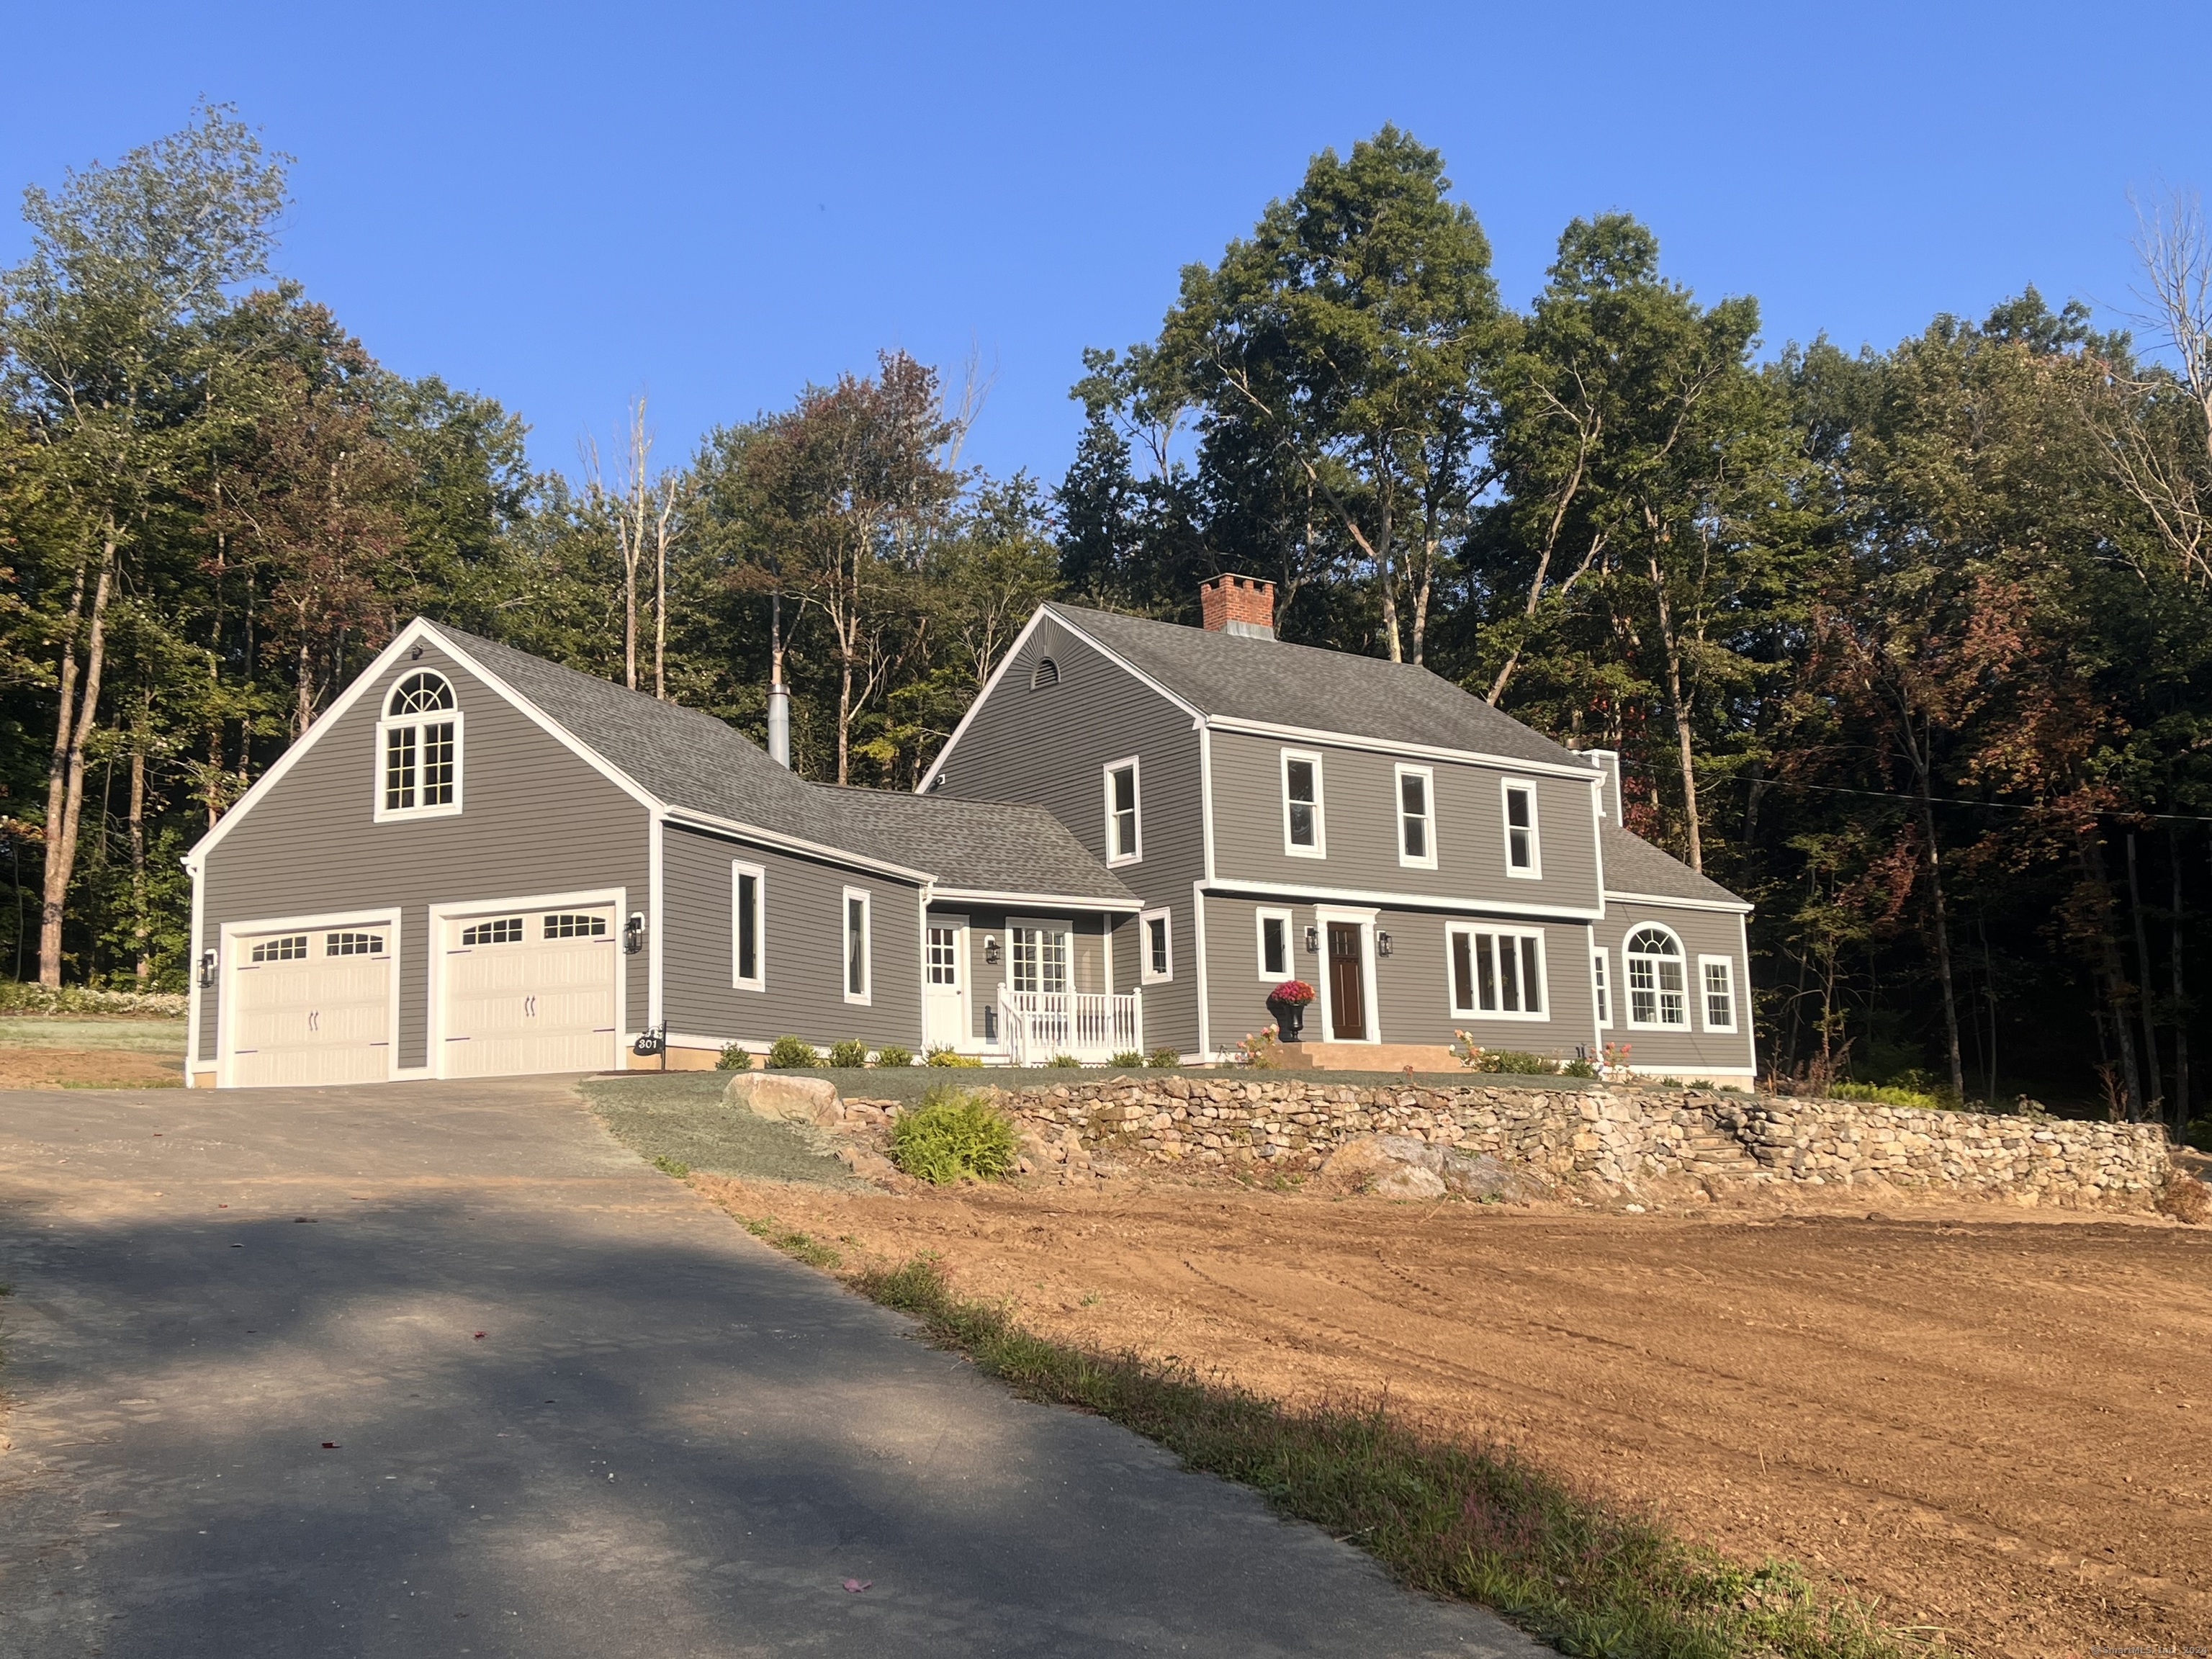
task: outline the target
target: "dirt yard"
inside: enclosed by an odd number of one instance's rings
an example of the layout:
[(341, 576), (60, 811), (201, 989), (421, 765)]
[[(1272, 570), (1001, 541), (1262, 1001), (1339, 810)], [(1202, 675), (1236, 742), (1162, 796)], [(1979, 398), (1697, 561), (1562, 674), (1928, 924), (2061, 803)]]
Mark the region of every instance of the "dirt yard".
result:
[(743, 1214), (765, 1214), (893, 1260), (933, 1249), (966, 1291), (1014, 1298), (1034, 1327), (1071, 1340), (1182, 1359), (1280, 1398), (1378, 1397), (1454, 1431), (1497, 1437), (1585, 1486), (1639, 1504), (1740, 1558), (1785, 1555), (1870, 1601), (1890, 1625), (1939, 1626), (1954, 1646), (1978, 1656), (2080, 1655), (2143, 1644), (2212, 1644), (2212, 1230), (2152, 1221), (2061, 1219), (1982, 1205), (1836, 1213), (1720, 1209), (1698, 1215), (1547, 1213), (1118, 1182), (1093, 1189), (981, 1189), (901, 1197), (694, 1177)]

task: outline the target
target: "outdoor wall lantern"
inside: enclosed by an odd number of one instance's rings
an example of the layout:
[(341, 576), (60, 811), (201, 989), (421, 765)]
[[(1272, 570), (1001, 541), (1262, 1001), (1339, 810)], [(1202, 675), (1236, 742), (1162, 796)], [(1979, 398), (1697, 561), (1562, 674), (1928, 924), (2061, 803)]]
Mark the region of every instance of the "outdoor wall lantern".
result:
[(642, 912), (632, 912), (628, 918), (623, 932), (623, 948), (626, 954), (635, 954), (641, 951), (645, 943), (646, 920)]
[(1001, 956), (1000, 943), (996, 936), (986, 934), (983, 943), (984, 959), (987, 964), (995, 966), (1000, 963)]
[(1389, 957), (1392, 954), (1394, 946), (1392, 936), (1389, 932), (1377, 930), (1375, 941), (1376, 954), (1382, 957)]
[(1304, 949), (1309, 953), (1317, 953), (1319, 949), (1319, 931), (1316, 926), (1310, 926), (1305, 928), (1304, 937)]
[(204, 988), (211, 988), (216, 985), (218, 960), (217, 951), (212, 949), (203, 951), (198, 966), (198, 984)]

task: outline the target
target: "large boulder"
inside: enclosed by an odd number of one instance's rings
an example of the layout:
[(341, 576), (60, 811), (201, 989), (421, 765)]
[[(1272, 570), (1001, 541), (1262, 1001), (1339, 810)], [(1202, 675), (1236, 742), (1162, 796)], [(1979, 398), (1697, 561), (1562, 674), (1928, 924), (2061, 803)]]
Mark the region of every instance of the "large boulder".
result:
[(765, 1071), (737, 1073), (726, 1087), (726, 1100), (734, 1109), (745, 1109), (771, 1121), (826, 1127), (835, 1127), (844, 1120), (844, 1109), (836, 1086), (826, 1079)]
[(1367, 1135), (1351, 1139), (1331, 1153), (1320, 1171), (1323, 1184), (1339, 1190), (1395, 1199), (1429, 1199), (1451, 1194), (1475, 1200), (1527, 1201), (1542, 1195), (1542, 1184), (1508, 1168), (1492, 1156), (1466, 1152), (1405, 1135)]

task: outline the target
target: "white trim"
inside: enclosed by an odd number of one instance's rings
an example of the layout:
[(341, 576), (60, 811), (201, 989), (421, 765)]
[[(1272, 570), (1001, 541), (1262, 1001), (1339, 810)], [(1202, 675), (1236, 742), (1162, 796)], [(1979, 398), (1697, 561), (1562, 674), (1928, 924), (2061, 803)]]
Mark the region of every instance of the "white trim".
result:
[(685, 807), (666, 806), (657, 808), (659, 817), (687, 828), (699, 829), (758, 842), (781, 850), (794, 852), (847, 868), (887, 874), (918, 884), (929, 884), (933, 879), (931, 872), (915, 869)]
[(298, 916), (249, 920), (222, 923), (219, 931), (216, 1088), (235, 1087), (233, 1035), (237, 998), (234, 980), (239, 955), (235, 941), (261, 935), (359, 927), (376, 927), (390, 933), (387, 1036), (387, 1081), (398, 1075), (401, 944), (403, 936), (403, 906), (394, 904), (384, 907)]
[[(1445, 929), (1445, 983), (1448, 1010), (1451, 1018), (1524, 1023), (1550, 1023), (1553, 1017), (1553, 1000), (1549, 982), (1547, 936), (1542, 929), (1486, 925), (1472, 921), (1449, 923)], [(1535, 943), (1540, 1008), (1536, 1011), (1482, 1008), (1479, 1002), (1480, 979), (1473, 939), (1479, 934), (1516, 942), (1533, 939)], [(1459, 936), (1469, 939), (1470, 1006), (1461, 1006), (1458, 1000), (1453, 940)], [(1518, 957), (1516, 972), (1525, 980), (1525, 956)], [(1527, 1000), (1525, 984), (1520, 995), (1524, 1006)]]
[[(1172, 915), (1170, 907), (1162, 906), (1143, 911), (1139, 915), (1139, 963), (1140, 985), (1171, 982), (1174, 979), (1173, 959)], [(1151, 927), (1155, 921), (1162, 924), (1166, 950), (1167, 966), (1164, 971), (1154, 968), (1152, 948)]]
[[(970, 947), (971, 918), (964, 914), (933, 913), (926, 903), (922, 911), (921, 936), (921, 1043), (915, 1052), (925, 1056), (930, 1045), (929, 999), (946, 995), (945, 989), (933, 985), (930, 979), (931, 931), (941, 928), (951, 933), (953, 982), (950, 995), (959, 1003), (956, 1049), (965, 1054), (976, 1045), (970, 968), (972, 957)], [(1110, 991), (1110, 945), (1108, 957)]]
[[(1509, 878), (1541, 880), (1542, 861), (1537, 787), (1533, 780), (1501, 777), (1501, 828), (1504, 835), (1504, 872)], [(1524, 867), (1516, 866), (1513, 859), (1513, 836), (1515, 827), (1511, 822), (1511, 802), (1516, 792), (1527, 801), (1528, 823), (1525, 829), (1528, 840), (1529, 864)]]
[[(657, 1030), (665, 1027), (665, 821), (656, 813), (648, 823), (648, 935), (646, 942), (647, 963), (647, 1027)], [(617, 918), (617, 929), (624, 919)]]
[[(390, 714), (390, 702), (401, 682), (396, 680), (380, 706), (374, 737), (374, 782), (372, 795), (372, 822), (380, 823), (459, 815), (463, 811), (465, 748), (463, 712), (458, 690), (449, 676), (435, 669), (417, 669), (404, 678), (428, 676), (435, 679), (447, 690), (450, 707), (398, 715)], [(391, 732), (411, 729), (416, 732), (416, 783), (411, 787), (418, 798), (422, 791), (423, 748), (422, 732), (425, 726), (449, 723), (453, 728), (453, 800), (435, 805), (387, 806), (385, 798), (389, 787), (388, 743)]]
[(1607, 889), (1603, 890), (1606, 899), (1680, 908), (1723, 912), (1747, 915), (1755, 910), (1755, 906), (1747, 902), (1694, 899)]
[[(1319, 937), (1320, 979), (1317, 986), (1322, 1017), (1320, 1040), (1325, 1042), (1370, 1046), (1382, 1042), (1375, 966), (1374, 934), (1379, 913), (1374, 909), (1316, 905), (1315, 912)], [(1364, 1036), (1358, 1038), (1337, 1038), (1334, 1032), (1334, 976), (1329, 966), (1328, 929), (1331, 921), (1355, 924), (1358, 929), (1362, 951)]]
[(471, 915), (512, 910), (543, 910), (605, 905), (613, 906), (616, 1068), (629, 1069), (631, 1042), (636, 1034), (629, 1030), (627, 1003), (629, 972), (620, 936), (629, 913), (626, 886), (568, 892), (433, 903), (428, 906), (426, 1000), (427, 1065), (417, 1075), (445, 1078), (446, 1009), (442, 997), (446, 955), (444, 923)]
[[(1192, 889), (1194, 908), (1194, 937), (1196, 966), (1196, 1006), (1198, 1036), (1198, 1054), (1200, 1064), (1211, 1058), (1210, 1026), (1210, 980), (1207, 960), (1206, 908), (1207, 890), (1203, 881), (1193, 881)], [(1143, 1018), (1140, 1004), (1139, 1018)]]
[[(1326, 858), (1327, 843), (1324, 767), (1322, 757), (1318, 751), (1284, 748), (1279, 750), (1279, 775), (1284, 851), (1286, 856), (1321, 860)], [(1291, 799), (1289, 793), (1288, 769), (1294, 760), (1310, 763), (1312, 769), (1313, 799), (1310, 804), (1313, 820), (1314, 842), (1310, 847), (1297, 844), (1292, 837)]]
[[(1255, 926), (1255, 964), (1259, 981), (1271, 985), (1297, 976), (1295, 971), (1296, 942), (1294, 910), (1288, 907), (1260, 906), (1254, 908)], [(1279, 971), (1271, 973), (1267, 965), (1265, 922), (1271, 919), (1279, 921), (1283, 925), (1284, 966)]]
[(1589, 921), (1603, 921), (1607, 914), (1604, 908), (1530, 903), (1512, 896), (1485, 897), (1419, 894), (1386, 890), (1336, 888), (1310, 884), (1231, 878), (1200, 884), (1222, 896), (1280, 897), (1299, 902), (1319, 901), (1375, 904), (1392, 908), (1431, 909), (1504, 917)]
[(1404, 756), (1413, 758), (1470, 763), (1494, 769), (1588, 780), (1591, 771), (1587, 766), (1546, 762), (1476, 750), (1471, 750), (1223, 715), (1202, 716), (1212, 728), (1304, 743), (1320, 743), (1346, 749)]
[(1613, 1024), (1613, 1004), (1615, 998), (1609, 953), (1605, 947), (1593, 943), (1589, 950), (1593, 1004), (1596, 1029), (1601, 1031), (1612, 1030)]
[[(1141, 862), (1144, 843), (1141, 784), (1139, 757), (1133, 755), (1104, 763), (1101, 769), (1105, 819), (1103, 844), (1108, 854), (1104, 861), (1110, 868)], [(1115, 852), (1117, 812), (1115, 800), (1114, 781), (1115, 773), (1126, 768), (1132, 776), (1130, 818), (1135, 850)]]
[[(1394, 766), (1392, 816), (1399, 865), (1403, 867), (1436, 870), (1438, 860), (1434, 767), (1400, 763)], [(1404, 810), (1403, 782), (1408, 775), (1421, 778), (1424, 811), (1420, 817), (1425, 853), (1421, 856), (1408, 855), (1405, 845), (1407, 815)]]
[(1755, 1077), (1757, 1070), (1755, 1012), (1750, 1004), (1752, 992), (1747, 927), (1744, 915), (1739, 915), (1739, 958), (1744, 969), (1741, 985), (1737, 989), (1741, 1004), (1738, 1015), (1738, 1024), (1748, 1046), (1751, 1073)]
[[(197, 1087), (193, 1081), (194, 1066), (209, 1063), (201, 1057), (203, 996), (201, 962), (206, 950), (204, 883), (197, 872), (191, 872), (191, 933), (192, 941), (187, 1015), (189, 1024), (185, 1087)], [(216, 968), (218, 975), (224, 970), (225, 963), (219, 955)]]
[[(735, 860), (731, 861), (731, 967), (732, 988), (749, 992), (766, 992), (766, 869), (759, 865)], [(742, 957), (744, 942), (741, 930), (742, 908), (739, 901), (739, 880), (749, 875), (755, 882), (753, 955), (756, 972), (749, 977), (742, 974)]]
[[(1623, 1024), (1629, 1030), (1689, 1033), (1697, 1029), (1689, 1000), (1696, 992), (1690, 956), (1679, 933), (1664, 923), (1648, 918), (1626, 919), (1623, 934), (1621, 994), (1626, 997), (1622, 1010)], [(1672, 958), (1681, 967), (1683, 976), (1684, 1018), (1678, 1022), (1638, 1020), (1635, 1016), (1634, 990), (1628, 945), (1638, 932), (1648, 927), (1662, 933), (1674, 942), (1677, 954)], [(1655, 977), (1655, 1008), (1664, 1006), (1656, 1000), (1664, 995), (1664, 990), (1656, 985)], [(1670, 958), (1643, 953), (1656, 963)]]
[[(869, 1006), (872, 1002), (872, 894), (871, 890), (846, 885), (842, 890), (837, 921), (837, 934), (840, 959), (840, 981), (845, 1003)], [(862, 903), (860, 940), (861, 989), (856, 993), (852, 988), (851, 904), (857, 897)]]
[(977, 904), (1025, 905), (1129, 915), (1143, 908), (1142, 900), (1016, 891), (968, 889), (933, 885), (930, 892), (931, 902), (948, 902)]
[[(1740, 997), (1733, 957), (1724, 954), (1700, 954), (1696, 957), (1697, 969), (1696, 978), (1698, 1024), (1700, 1030), (1711, 1033), (1739, 1034), (1741, 1020), (1737, 1012)], [(1730, 1016), (1729, 1022), (1723, 1024), (1712, 1023), (1710, 1018), (1710, 993), (1705, 978), (1707, 966), (1717, 963), (1725, 970), (1727, 976), (1727, 991)]]
[(1212, 779), (1212, 758), (1210, 729), (1200, 721), (1197, 726), (1200, 754), (1200, 797), (1204, 878), (1210, 883), (1216, 877), (1213, 795)]
[[(1012, 936), (1018, 929), (1031, 930), (1042, 934), (1060, 934), (1065, 941), (1063, 966), (1066, 975), (1065, 991), (1072, 994), (1075, 991), (1076, 955), (1074, 942), (1077, 933), (1073, 918), (1010, 914), (1004, 918), (1004, 930), (1006, 935), (1004, 983), (1015, 990), (1014, 975), (1016, 943)], [(1038, 992), (1043, 992), (1043, 961), (1040, 945)]]

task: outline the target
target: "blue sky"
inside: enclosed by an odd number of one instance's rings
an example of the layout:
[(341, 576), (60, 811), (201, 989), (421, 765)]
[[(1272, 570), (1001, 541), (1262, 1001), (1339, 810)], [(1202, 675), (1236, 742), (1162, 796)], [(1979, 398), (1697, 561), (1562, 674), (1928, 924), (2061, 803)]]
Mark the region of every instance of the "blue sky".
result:
[[(231, 102), (298, 161), (281, 261), (392, 367), (490, 393), (530, 420), (537, 463), (573, 468), (580, 435), (611, 432), (642, 388), (670, 460), (715, 422), (746, 417), (896, 344), (956, 373), (973, 346), (998, 377), (968, 458), (1058, 478), (1079, 423), (1066, 394), (1085, 344), (1123, 345), (1154, 331), (1185, 261), (1213, 259), (1325, 145), (1344, 149), (1388, 119), (1436, 146), (1492, 239), (1504, 295), (1521, 304), (1537, 289), (1559, 228), (1574, 215), (1624, 208), (1656, 229), (1668, 273), (1707, 297), (1750, 291), (1763, 302), (1769, 349), (1823, 330), (1846, 344), (1888, 344), (1945, 309), (1975, 314), (2028, 283), (2114, 313), (2132, 304), (2128, 191), (2212, 184), (2212, 132), (2187, 88), (2212, 42), (2212, 13), (2200, 5), (1826, 5), (871, 7), (97, 4), (0, 3), (10, 64), (0, 106), (0, 185), (45, 181), (180, 125), (198, 95)], [(22, 231), (0, 223), (0, 259), (20, 255)]]

